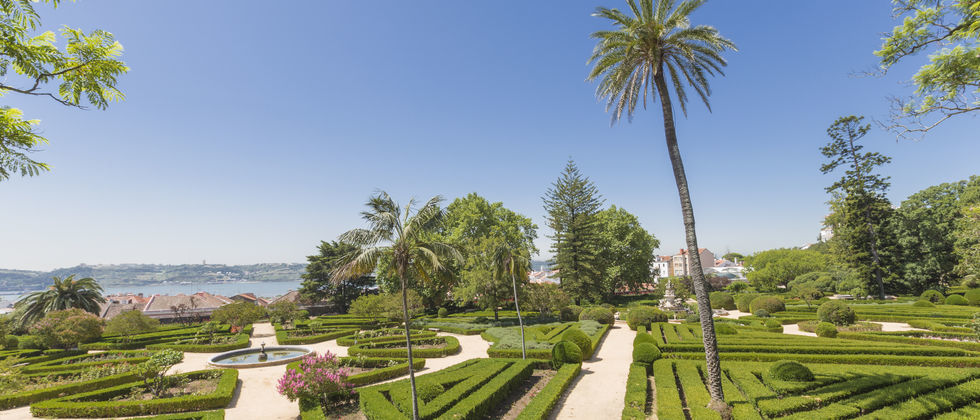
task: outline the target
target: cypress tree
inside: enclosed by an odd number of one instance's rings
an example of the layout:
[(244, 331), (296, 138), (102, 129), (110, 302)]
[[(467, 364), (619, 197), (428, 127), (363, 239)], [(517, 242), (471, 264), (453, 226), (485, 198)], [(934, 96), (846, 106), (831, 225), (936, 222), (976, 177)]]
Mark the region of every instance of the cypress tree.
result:
[(558, 269), (562, 288), (578, 302), (585, 300), (598, 301), (602, 297), (601, 282), (602, 278), (596, 259), (601, 243), (598, 214), (603, 203), (601, 196), (593, 182), (581, 174), (574, 162), (570, 159), (558, 180), (554, 182), (543, 197), (544, 207), (548, 214), (548, 225), (553, 230), (551, 250), (554, 256), (550, 262)]

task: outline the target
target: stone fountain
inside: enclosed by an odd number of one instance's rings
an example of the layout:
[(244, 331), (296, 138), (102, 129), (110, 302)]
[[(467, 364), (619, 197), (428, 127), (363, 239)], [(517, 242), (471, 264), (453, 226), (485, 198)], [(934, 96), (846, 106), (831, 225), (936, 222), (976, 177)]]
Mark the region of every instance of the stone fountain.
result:
[(689, 312), (687, 308), (676, 298), (672, 284), (669, 279), (665, 289), (664, 297), (660, 301), (658, 307), (662, 311), (674, 313), (676, 318), (678, 312), (685, 313)]

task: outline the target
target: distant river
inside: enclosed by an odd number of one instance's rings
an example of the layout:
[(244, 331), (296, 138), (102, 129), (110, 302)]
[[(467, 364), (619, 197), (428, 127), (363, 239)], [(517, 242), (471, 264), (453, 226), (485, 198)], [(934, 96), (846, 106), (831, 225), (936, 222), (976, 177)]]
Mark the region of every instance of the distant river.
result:
[[(160, 284), (140, 286), (105, 287), (105, 294), (130, 293), (142, 293), (146, 296), (157, 294), (175, 295), (180, 293), (191, 294), (203, 291), (208, 293), (226, 296), (232, 296), (237, 294), (250, 292), (259, 297), (272, 298), (282, 295), (291, 290), (296, 290), (301, 286), (299, 281), (291, 282), (267, 282), (245, 283), (223, 283), (209, 284), (205, 283), (185, 284)], [(0, 294), (0, 308), (4, 308), (20, 299), (23, 295), (15, 294)]]

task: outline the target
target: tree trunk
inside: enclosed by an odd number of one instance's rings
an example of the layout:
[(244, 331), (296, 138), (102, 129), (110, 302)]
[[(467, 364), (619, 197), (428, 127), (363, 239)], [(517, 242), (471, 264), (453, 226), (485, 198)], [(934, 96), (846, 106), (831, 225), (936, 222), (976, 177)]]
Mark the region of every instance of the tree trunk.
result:
[(403, 270), (401, 270), (400, 277), (402, 293), (403, 313), (407, 349), (408, 365), (410, 380), (412, 402), (413, 420), (419, 420), (416, 387), (413, 363), (413, 358), (410, 331), (410, 319), (407, 306), (407, 288), (406, 281)]
[(519, 322), (521, 332), (522, 352), (522, 359), (526, 359), (526, 355), (525, 334), (524, 327), (521, 316), (518, 301), (518, 295), (516, 285), (516, 278), (512, 272), (511, 274), (514, 293), (515, 308)]
[(688, 256), (691, 260), (690, 268), (694, 291), (697, 299), (705, 351), (707, 372), (707, 385), (712, 401), (711, 407), (717, 407), (724, 403), (724, 396), (722, 388), (720, 362), (709, 297), (706, 289), (703, 271), (700, 263), (693, 210), (687, 180), (678, 146), (669, 93), (662, 66), (654, 77), (658, 93), (662, 104), (664, 127), (667, 147), (681, 204), (685, 231)]

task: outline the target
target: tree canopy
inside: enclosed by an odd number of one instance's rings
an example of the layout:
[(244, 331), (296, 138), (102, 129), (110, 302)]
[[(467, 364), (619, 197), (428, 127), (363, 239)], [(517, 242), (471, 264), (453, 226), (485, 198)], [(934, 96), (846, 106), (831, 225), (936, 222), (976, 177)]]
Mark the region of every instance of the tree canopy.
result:
[(596, 260), (602, 242), (598, 214), (603, 203), (602, 199), (595, 184), (581, 173), (573, 161), (569, 160), (558, 180), (547, 190), (543, 199), (549, 227), (553, 230), (552, 237), (553, 266), (559, 270), (561, 288), (577, 301), (586, 300), (599, 301), (603, 295), (601, 286), (602, 276), (601, 269)]
[(601, 291), (604, 298), (610, 297), (617, 289), (624, 287), (633, 290), (640, 290), (642, 285), (653, 282), (651, 269), (654, 258), (654, 251), (659, 245), (659, 240), (643, 228), (635, 215), (613, 205), (608, 209), (601, 211), (597, 214), (600, 233), (600, 250), (597, 256), (597, 263), (602, 275)]
[[(42, 2), (57, 7), (61, 0), (30, 1), (23, 0), (0, 0), (0, 24), (3, 34), (0, 40), (0, 96), (16, 93), (21, 95), (45, 97), (66, 106), (81, 108), (91, 105), (104, 110), (110, 102), (123, 99), (123, 95), (116, 87), (118, 77), (129, 70), (121, 60), (122, 47), (109, 32), (97, 29), (86, 33), (80, 29), (63, 27), (58, 35), (51, 31), (40, 32), (41, 16), (35, 6)], [(33, 176), (49, 169), (47, 164), (34, 160), (30, 154), (49, 141), (39, 133), (37, 119), (25, 119), (22, 110), (8, 106), (0, 106), (0, 183), (14, 175)]]
[(746, 258), (746, 264), (749, 269), (746, 276), (755, 288), (762, 290), (773, 290), (780, 286), (787, 286), (789, 282), (804, 274), (817, 271), (826, 271), (832, 262), (826, 255), (815, 251), (796, 249), (774, 249), (759, 252)]
[(308, 263), (306, 271), (302, 276), (303, 280), (300, 292), (304, 299), (311, 302), (316, 302), (327, 299), (341, 310), (346, 311), (351, 301), (361, 295), (366, 288), (374, 285), (374, 279), (366, 275), (357, 276), (337, 282), (332, 281), (333, 272), (340, 266), (339, 258), (356, 250), (355, 246), (334, 241), (330, 242), (322, 241), (318, 247), (318, 254), (307, 257)]

